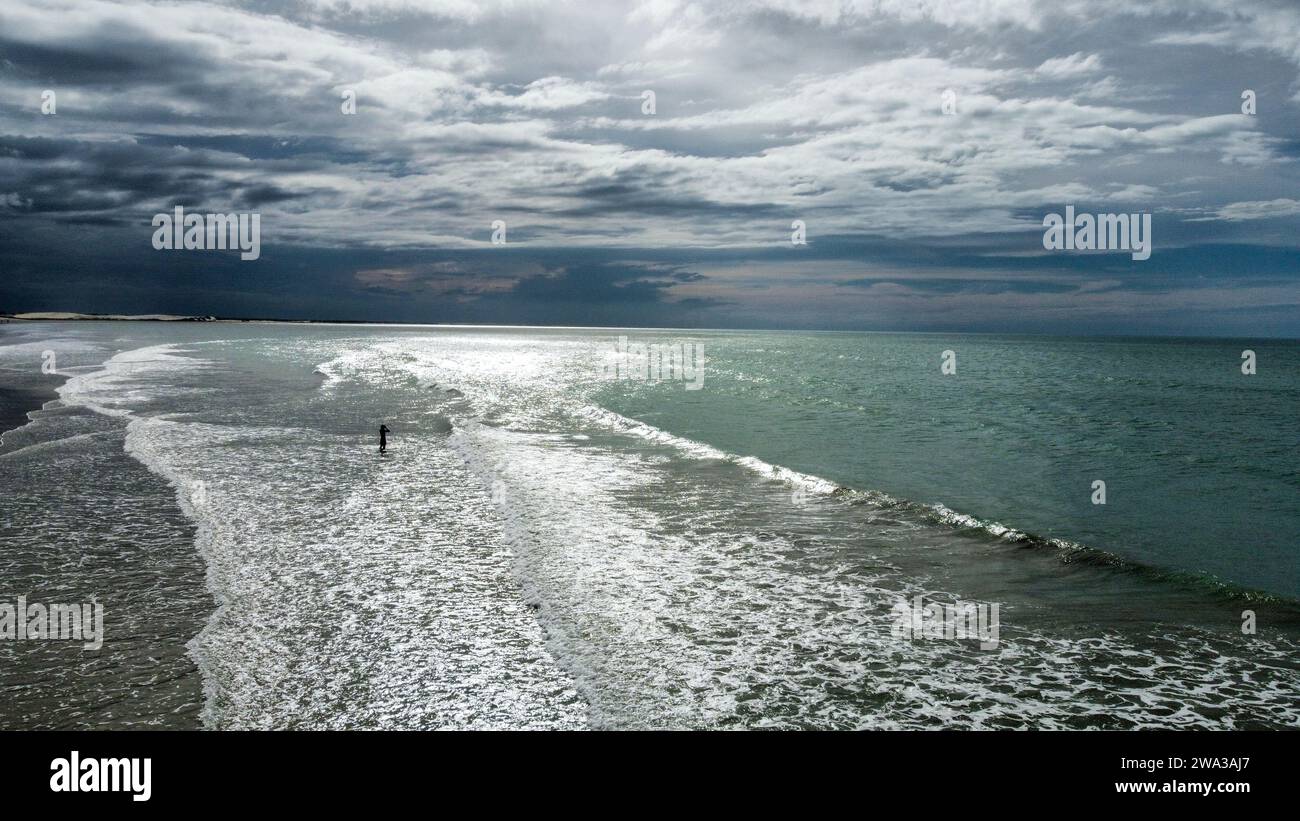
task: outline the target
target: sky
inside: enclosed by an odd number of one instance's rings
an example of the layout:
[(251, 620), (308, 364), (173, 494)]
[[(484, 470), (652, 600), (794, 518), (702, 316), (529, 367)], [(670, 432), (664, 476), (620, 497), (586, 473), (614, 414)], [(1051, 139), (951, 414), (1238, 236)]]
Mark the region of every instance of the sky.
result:
[[(223, 3), (84, 0), (0, 0), (0, 310), (202, 314), (233, 317), (444, 323), (1300, 337), (1300, 4), (1292, 0), (1049, 0), (756, 0), (752, 2), (456, 0), (273, 0)], [(1044, 218), (1070, 206), (1079, 214), (1150, 214), (1152, 255), (1044, 248)], [(237, 250), (154, 248), (154, 218), (179, 206), (194, 214), (258, 214), (260, 256), (245, 261)]]

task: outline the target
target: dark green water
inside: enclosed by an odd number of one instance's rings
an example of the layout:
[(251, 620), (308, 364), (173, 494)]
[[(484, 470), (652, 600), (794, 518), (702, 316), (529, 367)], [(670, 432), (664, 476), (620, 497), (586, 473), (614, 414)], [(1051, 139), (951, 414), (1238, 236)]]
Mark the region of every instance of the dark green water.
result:
[[(1067, 540), (1143, 563), (1300, 600), (1300, 343), (1293, 341), (1119, 339), (863, 334), (727, 334), (708, 338), (705, 389), (669, 391), (653, 384), (617, 383), (601, 397), (613, 409), (674, 433), (860, 489), (947, 507), (960, 513), (1049, 539)], [(1245, 376), (1240, 368), (1243, 349), (1256, 352), (1257, 373)], [(955, 352), (956, 373), (940, 373), (944, 350)], [(1093, 504), (1093, 481), (1105, 481), (1106, 504)]]

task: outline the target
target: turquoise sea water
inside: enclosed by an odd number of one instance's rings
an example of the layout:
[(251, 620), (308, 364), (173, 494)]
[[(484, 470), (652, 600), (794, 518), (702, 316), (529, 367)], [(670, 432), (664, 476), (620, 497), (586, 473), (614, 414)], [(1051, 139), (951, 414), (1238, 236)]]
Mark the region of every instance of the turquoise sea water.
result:
[[(933, 503), (1046, 538), (1068, 540), (1155, 567), (1181, 571), (1300, 599), (1300, 344), (1294, 341), (1068, 338), (895, 334), (727, 334), (708, 339), (707, 391), (666, 390), (655, 384), (617, 383), (598, 397), (615, 410), (734, 453), (749, 454), (857, 489), (876, 489), (910, 500)], [(956, 373), (944, 376), (939, 367), (945, 349), (955, 354)], [(1256, 352), (1256, 374), (1241, 373), (1243, 349)], [(1106, 482), (1106, 505), (1092, 504), (1094, 480)]]
[[(1300, 431), (1300, 344), (1290, 341), (1141, 339), (143, 323), (33, 323), (0, 327), (0, 379), (11, 396), (56, 384), (62, 397), (0, 443), (0, 490), (5, 498), (0, 593), (104, 601), (109, 642), (99, 658), (53, 644), (5, 644), (3, 726), (416, 727), (1297, 727), (1300, 683), (1300, 480), (1294, 454)], [(893, 607), (914, 599), (1000, 606), (1000, 641), (990, 650), (971, 640), (899, 636)], [(705, 358), (696, 391), (677, 379), (604, 378), (622, 335), (635, 344), (694, 344)], [(38, 373), (43, 350), (59, 353), (59, 378)], [(376, 452), (379, 423), (393, 429), (387, 456)], [(1241, 374), (1241, 352), (1254, 350), (1259, 372)], [(956, 373), (941, 373), (943, 351), (954, 352)], [(1092, 504), (1096, 480), (1106, 483), (1106, 504)]]

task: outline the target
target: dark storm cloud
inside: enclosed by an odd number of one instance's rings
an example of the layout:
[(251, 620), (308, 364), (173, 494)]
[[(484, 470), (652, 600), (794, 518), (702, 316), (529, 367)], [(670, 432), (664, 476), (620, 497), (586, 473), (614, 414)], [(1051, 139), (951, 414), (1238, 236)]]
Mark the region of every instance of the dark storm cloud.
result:
[(936, 277), (907, 279), (869, 277), (839, 281), (838, 285), (843, 286), (869, 288), (883, 283), (922, 293), (940, 293), (944, 294), (965, 293), (997, 294), (1009, 292), (1026, 293), (1067, 293), (1079, 290), (1079, 285), (1068, 283), (1028, 280), (961, 279)]
[[(0, 29), (0, 66), (8, 76), (31, 79), (56, 85), (97, 87), (138, 83), (150, 85), (159, 78), (161, 65), (166, 67), (166, 75), (172, 82), (184, 78), (192, 80), (202, 77), (205, 71), (218, 69), (206, 57), (156, 39), (150, 31), (127, 24), (107, 23), (82, 33), (74, 39), (53, 43), (17, 39), (9, 32)], [(150, 48), (142, 49), (141, 43), (148, 43)]]
[(706, 278), (697, 273), (671, 268), (606, 263), (570, 266), (562, 270), (528, 277), (519, 281), (509, 293), (513, 298), (537, 301), (636, 303), (663, 301), (666, 291), (679, 283), (698, 282)]
[(165, 146), (141, 146), (131, 141), (102, 142), (2, 136), (0, 140), (0, 190), (23, 191), (24, 208), (10, 210), (47, 215), (53, 219), (72, 217), (81, 220), (94, 211), (104, 219), (133, 220), (146, 210), (150, 213), (172, 205), (191, 206), (276, 201), (296, 196), (267, 183), (237, 187), (220, 172), (230, 168), (230, 162), (217, 154), (176, 150)]
[(195, 150), (207, 149), (253, 160), (314, 160), (318, 162), (349, 163), (373, 161), (373, 157), (340, 139), (328, 137), (302, 138), (287, 138), (238, 134), (184, 135), (142, 134), (136, 137), (141, 145), (185, 148)]

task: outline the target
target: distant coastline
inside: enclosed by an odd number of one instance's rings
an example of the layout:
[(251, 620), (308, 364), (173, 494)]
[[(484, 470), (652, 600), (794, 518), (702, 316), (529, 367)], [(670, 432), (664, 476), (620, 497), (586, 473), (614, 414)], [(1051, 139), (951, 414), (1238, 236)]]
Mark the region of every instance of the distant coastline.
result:
[(307, 324), (339, 324), (343, 323), (364, 324), (377, 324), (372, 322), (364, 322), (353, 320), (310, 320), (271, 318), (228, 318), (206, 315), (143, 314), (136, 315), (114, 314), (91, 314), (75, 312), (22, 312), (20, 313), (0, 313), (0, 322), (16, 321), (20, 322), (31, 321), (139, 321), (184, 322), (249, 323), (265, 322)]
[(0, 314), (0, 319), (24, 321), (58, 321), (77, 320), (100, 321), (164, 321), (201, 322), (220, 321), (214, 316), (186, 316), (162, 314), (129, 315), (111, 314), (100, 315), (71, 312), (25, 312), (12, 314)]
[(408, 325), (420, 323), (401, 323), (370, 320), (328, 319), (289, 319), (269, 317), (240, 317), (236, 318), (198, 315), (145, 314), (134, 315), (116, 314), (91, 314), (75, 312), (23, 312), (19, 313), (0, 313), (0, 323), (12, 322), (85, 321), (135, 321), (229, 323), (319, 324), (324, 325), (350, 324), (361, 325)]
[(147, 321), (184, 323), (189, 322), (249, 324), (259, 323), (336, 325), (341, 324), (364, 325), (412, 325), (421, 323), (405, 323), (370, 320), (328, 319), (290, 319), (270, 317), (224, 317), (196, 315), (146, 314), (135, 315), (113, 314), (91, 314), (75, 312), (23, 312), (19, 313), (0, 313), (0, 322), (101, 321)]

